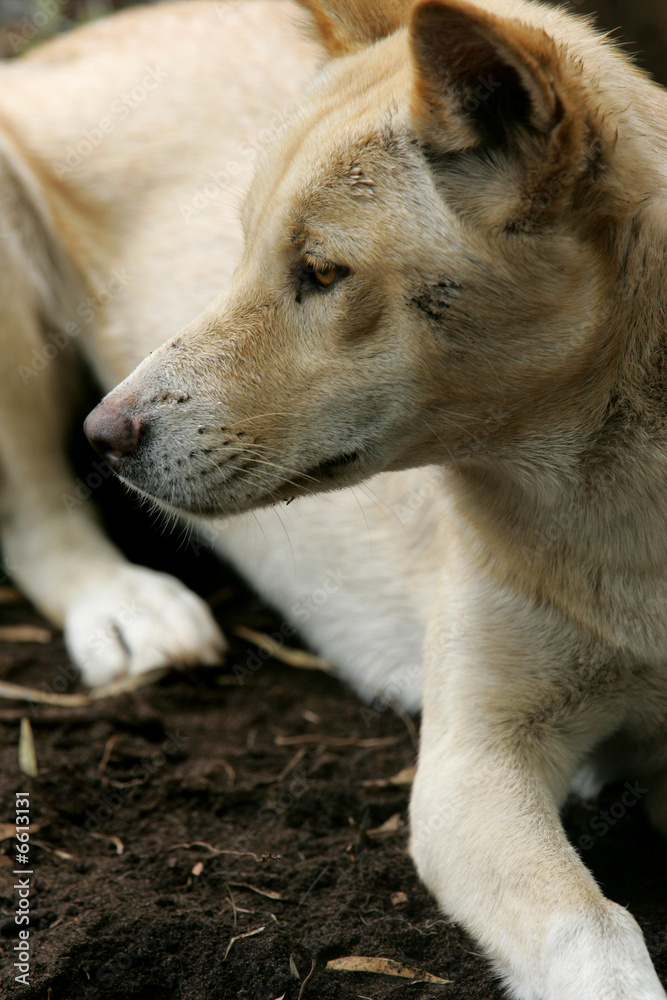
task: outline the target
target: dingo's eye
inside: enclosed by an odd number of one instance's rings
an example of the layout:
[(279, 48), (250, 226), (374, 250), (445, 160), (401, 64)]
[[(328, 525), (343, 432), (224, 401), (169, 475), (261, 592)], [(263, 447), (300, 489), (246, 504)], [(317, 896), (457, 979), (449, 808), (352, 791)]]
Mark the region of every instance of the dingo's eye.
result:
[(346, 268), (306, 258), (303, 264), (303, 274), (310, 284), (318, 288), (327, 289), (332, 286), (337, 279), (344, 276), (347, 272)]
[(297, 288), (296, 301), (300, 303), (302, 295), (310, 292), (326, 292), (340, 280), (350, 273), (349, 268), (339, 265), (334, 265), (322, 260), (307, 256), (301, 261), (297, 274)]
[(319, 269), (314, 266), (311, 273), (320, 286), (325, 287), (329, 287), (334, 281), (338, 275), (339, 269), (334, 266), (330, 266), (323, 269)]

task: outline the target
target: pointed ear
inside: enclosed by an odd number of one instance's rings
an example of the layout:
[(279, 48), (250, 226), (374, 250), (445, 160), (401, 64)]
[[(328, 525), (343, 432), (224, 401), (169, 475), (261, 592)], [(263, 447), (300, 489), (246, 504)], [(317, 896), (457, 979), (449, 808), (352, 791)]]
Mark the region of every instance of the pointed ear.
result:
[(429, 144), (443, 152), (479, 147), (497, 148), (504, 147), (523, 159), (533, 190), (556, 175), (571, 171), (570, 183), (584, 169), (590, 137), (582, 84), (565, 51), (543, 30), (517, 20), (498, 17), (464, 0), (417, 0), (411, 11), (410, 39), (415, 78), (413, 111), (416, 127)]
[(409, 0), (329, 0), (296, 0), (312, 14), (316, 35), (332, 57), (349, 54), (367, 45), (386, 37), (407, 23), (410, 4)]

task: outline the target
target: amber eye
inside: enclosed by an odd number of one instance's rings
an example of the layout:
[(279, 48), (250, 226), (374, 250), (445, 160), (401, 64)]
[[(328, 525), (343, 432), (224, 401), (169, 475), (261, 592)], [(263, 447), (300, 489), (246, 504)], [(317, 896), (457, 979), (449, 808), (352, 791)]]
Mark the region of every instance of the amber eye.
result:
[(345, 270), (344, 268), (321, 261), (310, 260), (306, 259), (304, 263), (305, 274), (313, 285), (324, 289), (330, 287), (335, 281)]
[(334, 281), (338, 275), (340, 269), (334, 266), (330, 266), (322, 268), (313, 267), (312, 272), (313, 276), (319, 285), (323, 287), (329, 287)]
[(301, 302), (302, 295), (310, 291), (319, 292), (326, 292), (341, 280), (350, 274), (350, 269), (342, 265), (334, 265), (320, 259), (306, 258), (301, 262), (297, 275), (296, 303)]

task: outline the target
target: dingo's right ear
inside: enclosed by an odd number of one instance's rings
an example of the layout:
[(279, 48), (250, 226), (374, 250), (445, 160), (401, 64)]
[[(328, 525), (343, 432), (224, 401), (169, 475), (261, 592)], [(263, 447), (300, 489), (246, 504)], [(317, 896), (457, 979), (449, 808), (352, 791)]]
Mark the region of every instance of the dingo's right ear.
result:
[(523, 179), (525, 207), (532, 216), (545, 204), (555, 208), (558, 201), (552, 191), (571, 192), (599, 149), (592, 132), (595, 116), (587, 106), (585, 74), (570, 56), (566, 48), (540, 28), (510, 17), (501, 17), (465, 0), (417, 0), (412, 9), (410, 23), (410, 43), (414, 70), (413, 115), (419, 133), (435, 149), (445, 153), (484, 148), (495, 154), (504, 153)]
[(376, 0), (296, 0), (300, 5), (304, 7), (312, 14), (318, 38), (324, 45), (330, 56), (339, 56), (348, 54), (389, 35), (407, 23), (411, 0), (384, 0), (380, 3)]

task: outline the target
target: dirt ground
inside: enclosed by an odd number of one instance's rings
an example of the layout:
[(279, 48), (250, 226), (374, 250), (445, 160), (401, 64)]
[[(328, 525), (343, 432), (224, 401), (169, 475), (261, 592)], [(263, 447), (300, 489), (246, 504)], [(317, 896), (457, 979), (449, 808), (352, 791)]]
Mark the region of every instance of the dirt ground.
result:
[[(256, 649), (232, 636), (238, 624), (270, 632), (277, 624), (271, 613), (205, 551), (179, 550), (179, 541), (155, 531), (113, 483), (100, 488), (113, 530), (144, 561), (156, 568), (173, 567), (212, 603), (233, 644), (225, 669), (172, 674), (150, 687), (78, 709), (0, 701), (0, 821), (13, 821), (16, 791), (31, 793), (31, 985), (14, 983), (17, 897), (13, 839), (0, 842), (0, 996), (34, 1000), (313, 1000), (418, 1000), (449, 996), (467, 1000), (496, 1000), (501, 995), (472, 942), (442, 916), (417, 879), (406, 852), (407, 787), (365, 785), (397, 774), (415, 761), (415, 735), (409, 722), (387, 712), (369, 712), (336, 680), (322, 672), (298, 670), (269, 659), (257, 669)], [(641, 804), (624, 806), (622, 787), (610, 789), (601, 803), (573, 800), (566, 811), (568, 832), (608, 894), (631, 909), (641, 923), (658, 968), (667, 982), (667, 853), (643, 818)], [(0, 679), (69, 695), (78, 689), (59, 636), (48, 642), (0, 643)], [(428, 985), (394, 977), (326, 970), (327, 960), (349, 954), (388, 958), (452, 981), (450, 986)], [(30, 779), (19, 772), (17, 750), (21, 717), (31, 719), (40, 774)], [(0, 625), (46, 625), (24, 601), (2, 599)], [(388, 821), (389, 833), (375, 832)]]
[[(151, 687), (76, 709), (0, 701), (0, 996), (34, 1000), (247, 1000), (419, 1000), (443, 996), (466, 1000), (492, 1000), (500, 995), (485, 963), (463, 932), (444, 918), (419, 883), (406, 852), (407, 787), (368, 787), (415, 763), (415, 735), (409, 722), (388, 712), (370, 713), (336, 680), (322, 672), (297, 670), (270, 659), (257, 668), (257, 650), (232, 635), (239, 624), (270, 632), (276, 624), (271, 612), (208, 555), (152, 529), (117, 487), (107, 482), (95, 495), (104, 502), (112, 529), (137, 561), (178, 573), (210, 601), (233, 643), (225, 669), (173, 673)], [(631, 909), (643, 927), (660, 976), (667, 982), (667, 852), (643, 819), (640, 788), (614, 787), (597, 803), (571, 799), (565, 814), (568, 833), (608, 895)], [(59, 635), (48, 642), (0, 642), (0, 679), (69, 695), (79, 689)], [(14, 821), (15, 793), (29, 791), (31, 805), (31, 973), (28, 987), (15, 983), (16, 846), (3, 825)], [(626, 37), (642, 38), (649, 64), (664, 80), (664, 1), (600, 0), (608, 26), (630, 22)], [(381, 956), (450, 980), (452, 985), (429, 985), (395, 977), (326, 970), (327, 960), (348, 955)], [(23, 716), (32, 721), (39, 772), (29, 779), (18, 769), (19, 726)], [(26, 603), (2, 590), (0, 625), (46, 625)], [(10, 5), (29, 42), (21, 3)], [(585, 0), (577, 9), (601, 6)]]

